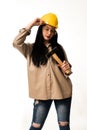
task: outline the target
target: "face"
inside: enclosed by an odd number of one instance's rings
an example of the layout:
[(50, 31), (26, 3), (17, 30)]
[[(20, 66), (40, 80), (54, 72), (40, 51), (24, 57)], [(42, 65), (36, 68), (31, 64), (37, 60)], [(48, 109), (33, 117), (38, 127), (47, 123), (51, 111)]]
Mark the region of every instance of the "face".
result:
[(55, 36), (55, 32), (56, 32), (54, 27), (53, 27), (49, 25), (45, 25), (44, 27), (43, 25), (42, 32), (42, 33), (44, 40), (48, 42), (53, 36), (54, 34)]

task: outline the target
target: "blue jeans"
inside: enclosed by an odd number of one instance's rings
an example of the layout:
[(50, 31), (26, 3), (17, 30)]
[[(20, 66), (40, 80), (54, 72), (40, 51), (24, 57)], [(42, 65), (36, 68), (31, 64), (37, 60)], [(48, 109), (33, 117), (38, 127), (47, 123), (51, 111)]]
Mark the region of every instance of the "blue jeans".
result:
[[(36, 128), (32, 125), (31, 126), (29, 130), (41, 130), (43, 126), (47, 116), (52, 103), (54, 101), (55, 106), (57, 114), (57, 119), (59, 123), (59, 126), (60, 130), (70, 130), (69, 121), (70, 123), (70, 110), (71, 102), (71, 98), (66, 98), (68, 99), (58, 100), (35, 100), (34, 102), (33, 115), (32, 124), (35, 123), (40, 124), (40, 127)], [(60, 122), (65, 122), (63, 121), (68, 122), (68, 124), (64, 126), (62, 126), (61, 127)]]

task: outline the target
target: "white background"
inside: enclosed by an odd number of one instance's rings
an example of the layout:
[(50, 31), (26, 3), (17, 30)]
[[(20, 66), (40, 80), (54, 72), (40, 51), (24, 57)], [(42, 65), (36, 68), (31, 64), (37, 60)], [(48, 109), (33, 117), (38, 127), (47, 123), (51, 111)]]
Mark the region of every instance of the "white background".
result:
[[(17, 34), (20, 28), (24, 27), (32, 20), (37, 17), (41, 17), (44, 14), (49, 12), (53, 12), (54, 13), (58, 16), (59, 20), (59, 27), (58, 31), (59, 37), (58, 42), (62, 44), (67, 52), (68, 58), (72, 65), (73, 74), (70, 77), (73, 83), (73, 96), (71, 114), (71, 130), (87, 130), (87, 74), (87, 57), (86, 59), (87, 53), (87, 45), (86, 47), (87, 41), (87, 0), (4, 0), (1, 2), (0, 0), (0, 130), (28, 130), (30, 125), (32, 116), (33, 100), (28, 97), (28, 93), (27, 70), (27, 66), (25, 58), (15, 49), (13, 48), (12, 43), (14, 38)], [(43, 129), (44, 130), (58, 130), (58, 128), (55, 109), (53, 103)], [(28, 40), (29, 42), (33, 42), (34, 40), (37, 29), (36, 27), (32, 29), (32, 33)]]

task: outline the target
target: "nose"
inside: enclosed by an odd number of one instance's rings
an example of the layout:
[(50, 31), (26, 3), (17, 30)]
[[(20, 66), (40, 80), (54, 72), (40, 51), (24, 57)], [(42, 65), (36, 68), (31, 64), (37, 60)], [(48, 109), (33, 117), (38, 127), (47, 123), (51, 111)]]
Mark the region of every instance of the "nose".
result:
[(51, 33), (51, 30), (48, 30), (48, 34), (51, 35), (52, 31)]

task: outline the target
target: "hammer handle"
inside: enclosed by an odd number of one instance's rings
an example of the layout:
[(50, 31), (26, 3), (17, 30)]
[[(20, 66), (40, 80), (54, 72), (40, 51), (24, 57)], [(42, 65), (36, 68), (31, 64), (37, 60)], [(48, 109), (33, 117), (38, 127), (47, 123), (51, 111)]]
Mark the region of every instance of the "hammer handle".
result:
[[(62, 62), (58, 56), (54, 53), (53, 55), (52, 53), (52, 57), (60, 64), (61, 67), (62, 63)], [(71, 70), (72, 69), (67, 69), (65, 72), (65, 74), (70, 75), (72, 73)]]
[(58, 56), (54, 53), (53, 55), (52, 53), (52, 57), (61, 65), (62, 65), (62, 62)]

